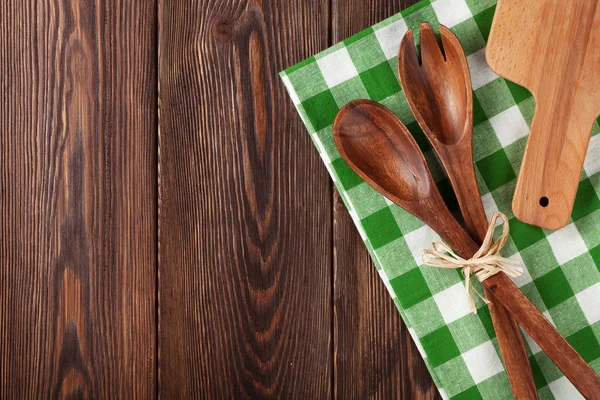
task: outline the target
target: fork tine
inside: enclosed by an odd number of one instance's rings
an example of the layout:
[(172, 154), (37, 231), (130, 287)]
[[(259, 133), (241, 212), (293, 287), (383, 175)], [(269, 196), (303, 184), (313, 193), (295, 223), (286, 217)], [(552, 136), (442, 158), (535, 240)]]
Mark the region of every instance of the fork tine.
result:
[(413, 33), (412, 29), (407, 31), (402, 39), (400, 46), (399, 55), (399, 64), (401, 68), (404, 63), (408, 64), (412, 64), (414, 66), (420, 67), (421, 63), (416, 47)]
[(421, 23), (420, 27), (421, 41), (421, 57), (423, 66), (431, 66), (445, 62), (445, 58), (438, 43), (436, 35), (429, 23)]
[(463, 47), (454, 33), (451, 32), (448, 28), (443, 25), (440, 25), (440, 33), (442, 45), (446, 59), (446, 61), (453, 62), (457, 60), (463, 63), (466, 63), (466, 56)]

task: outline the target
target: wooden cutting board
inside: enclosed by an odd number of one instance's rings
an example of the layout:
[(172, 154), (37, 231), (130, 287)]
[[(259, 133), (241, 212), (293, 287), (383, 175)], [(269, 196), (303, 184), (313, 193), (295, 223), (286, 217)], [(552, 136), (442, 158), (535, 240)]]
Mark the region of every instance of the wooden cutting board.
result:
[(499, 0), (486, 51), (487, 60), (491, 68), (498, 74), (528, 89), (535, 98), (536, 108), (512, 204), (514, 214), (521, 221), (549, 229), (557, 229), (566, 225), (570, 217), (594, 120), (600, 115), (600, 0)]

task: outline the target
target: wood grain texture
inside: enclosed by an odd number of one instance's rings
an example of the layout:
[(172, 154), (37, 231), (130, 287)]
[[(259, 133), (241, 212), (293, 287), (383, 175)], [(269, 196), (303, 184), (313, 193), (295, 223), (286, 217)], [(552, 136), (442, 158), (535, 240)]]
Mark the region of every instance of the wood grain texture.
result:
[(329, 178), (277, 75), (279, 71), (327, 47), (328, 7), (325, 1), (285, 1), (164, 0), (160, 2), (160, 73), (160, 223), (160, 352), (159, 385), (163, 398), (186, 398), (200, 393), (208, 398), (326, 398), (332, 396), (331, 284), (331, 191)]
[[(500, 75), (529, 89), (535, 98), (536, 108), (512, 204), (514, 214), (521, 221), (548, 229), (560, 229), (568, 223), (571, 215), (594, 120), (600, 115), (600, 79), (598, 73), (600, 62), (600, 0), (573, 0), (568, 2), (515, 0), (499, 0), (491, 30), (486, 55), (490, 67)], [(520, 54), (532, 54), (532, 57), (521, 57)]]
[(156, 256), (156, 70), (155, 43), (156, 10), (154, 1), (39, 1), (5, 1), (0, 3), (0, 222), (0, 398), (36, 399), (43, 398), (151, 398), (155, 396)]
[[(439, 394), (421, 357), (373, 264), (353, 222), (336, 191), (334, 195), (334, 216), (333, 235), (334, 257), (334, 299), (335, 393), (337, 398), (379, 398), (424, 399), (439, 398)], [(353, 0), (332, 0), (331, 44), (336, 43), (384, 19), (417, 2), (417, 0), (390, 1), (384, 0), (357, 1)]]

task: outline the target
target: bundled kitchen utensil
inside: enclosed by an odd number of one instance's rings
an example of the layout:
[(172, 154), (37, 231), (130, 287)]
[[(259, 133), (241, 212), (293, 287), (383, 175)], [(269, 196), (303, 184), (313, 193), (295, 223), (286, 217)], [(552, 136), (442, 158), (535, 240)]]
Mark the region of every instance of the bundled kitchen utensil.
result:
[[(457, 254), (469, 259), (479, 250), (479, 246), (475, 243), (451, 214), (440, 195), (421, 151), (410, 133), (398, 118), (384, 106), (369, 100), (355, 100), (341, 109), (334, 123), (334, 139), (342, 157), (359, 176), (395, 203), (420, 219), (440, 235)], [(488, 278), (482, 282), (492, 293), (496, 301), (503, 305), (555, 363), (579, 391), (589, 399), (600, 398), (600, 378), (550, 323), (505, 274), (499, 273)]]
[(486, 55), (490, 67), (498, 74), (528, 89), (536, 99), (536, 108), (512, 204), (514, 215), (524, 222), (549, 229), (559, 229), (568, 223), (574, 203), (593, 123), (600, 113), (600, 8), (597, 1), (585, 0), (558, 1), (554, 0), (499, 0), (491, 30)]
[[(484, 210), (474, 169), (472, 150), (472, 96), (471, 81), (466, 56), (458, 39), (446, 26), (440, 25), (441, 45), (440, 49), (434, 30), (427, 22), (420, 25), (420, 58), (416, 50), (412, 29), (406, 33), (400, 45), (398, 66), (400, 79), (409, 105), (419, 124), (428, 139), (446, 171), (455, 193), (467, 228), (472, 238), (480, 244), (484, 241), (489, 226)], [(490, 307), (490, 312), (515, 399), (533, 399), (537, 397), (537, 393), (527, 354), (518, 324), (499, 302)], [(493, 301), (493, 297), (488, 288), (484, 288), (486, 299)]]

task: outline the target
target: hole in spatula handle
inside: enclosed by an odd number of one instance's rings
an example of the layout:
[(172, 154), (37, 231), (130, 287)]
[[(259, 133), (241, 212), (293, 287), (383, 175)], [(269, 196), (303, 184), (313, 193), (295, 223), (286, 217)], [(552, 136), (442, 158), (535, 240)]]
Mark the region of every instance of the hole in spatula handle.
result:
[(539, 201), (540, 206), (544, 207), (544, 208), (548, 206), (549, 202), (549, 200), (548, 198), (544, 196), (545, 197), (541, 197)]

